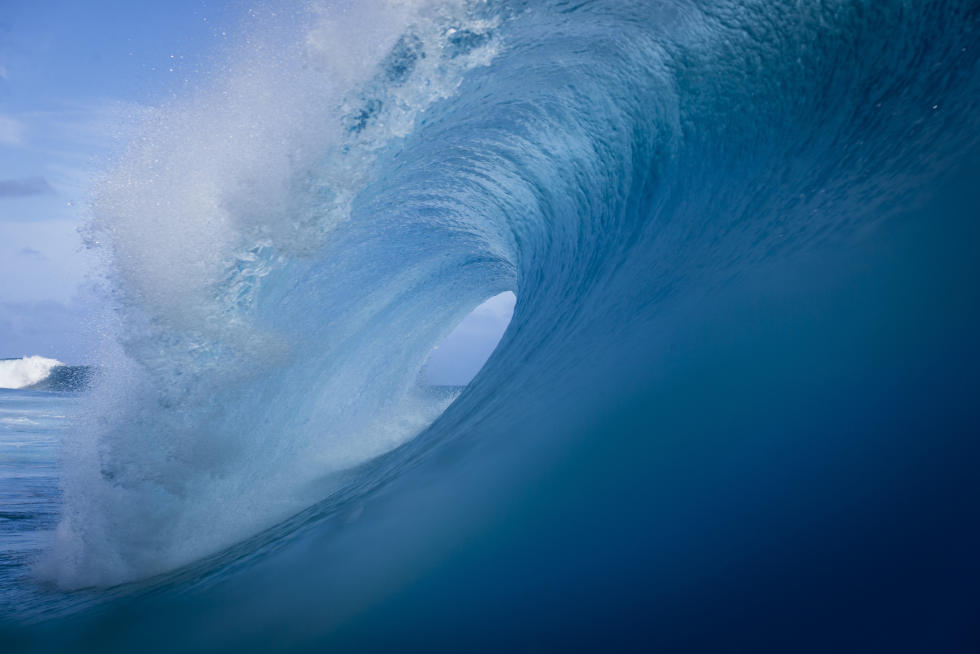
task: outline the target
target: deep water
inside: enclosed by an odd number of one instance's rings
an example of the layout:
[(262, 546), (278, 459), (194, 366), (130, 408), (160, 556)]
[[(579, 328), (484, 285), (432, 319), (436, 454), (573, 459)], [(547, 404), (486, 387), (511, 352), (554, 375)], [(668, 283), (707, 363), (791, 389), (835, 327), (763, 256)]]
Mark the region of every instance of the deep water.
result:
[[(2, 634), (14, 650), (171, 651), (357, 651), (972, 652), (980, 642), (978, 528), (980, 245), (980, 6), (971, 1), (556, 1), (497, 3), (338, 3), (316, 12), (288, 11), (256, 29), (242, 49), (259, 53), (216, 69), (213, 87), (147, 118), (146, 140), (125, 152), (97, 195), (91, 231), (107, 259), (116, 308), (100, 376), (62, 447), (62, 518), (29, 583), (64, 594), (47, 620), (8, 619)], [(518, 295), (513, 321), (485, 367), (458, 396), (420, 391), (417, 376), (430, 350), (478, 303), (508, 289)], [(368, 25), (381, 54), (364, 56)], [(222, 132), (254, 134), (244, 145)]]

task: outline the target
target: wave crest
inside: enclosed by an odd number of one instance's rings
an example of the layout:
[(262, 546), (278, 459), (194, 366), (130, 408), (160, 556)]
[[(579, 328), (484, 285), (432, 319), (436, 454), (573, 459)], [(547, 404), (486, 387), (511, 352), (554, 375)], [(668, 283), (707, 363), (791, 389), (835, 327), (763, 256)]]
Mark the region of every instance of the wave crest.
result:
[(57, 360), (36, 355), (15, 359), (8, 359), (0, 360), (0, 388), (11, 389), (19, 389), (35, 385), (45, 380), (51, 373), (52, 369), (65, 365)]

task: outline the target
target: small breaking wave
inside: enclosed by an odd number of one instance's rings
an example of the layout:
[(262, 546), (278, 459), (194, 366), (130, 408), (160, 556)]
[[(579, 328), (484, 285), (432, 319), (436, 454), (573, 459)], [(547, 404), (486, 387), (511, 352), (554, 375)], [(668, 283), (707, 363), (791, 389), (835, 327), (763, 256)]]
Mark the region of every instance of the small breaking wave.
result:
[(11, 389), (18, 389), (32, 386), (46, 379), (55, 367), (64, 366), (64, 364), (58, 360), (35, 355), (21, 358), (0, 360), (0, 388)]
[(66, 392), (84, 390), (92, 380), (93, 370), (91, 366), (69, 366), (55, 359), (35, 355), (20, 358), (0, 360), (0, 389), (25, 389)]

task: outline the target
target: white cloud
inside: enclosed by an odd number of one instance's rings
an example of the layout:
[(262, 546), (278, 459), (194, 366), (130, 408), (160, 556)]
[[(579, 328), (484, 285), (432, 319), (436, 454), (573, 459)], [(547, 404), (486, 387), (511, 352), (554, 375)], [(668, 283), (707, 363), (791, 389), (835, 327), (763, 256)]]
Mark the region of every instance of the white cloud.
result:
[[(64, 103), (57, 108), (20, 114), (17, 120), (20, 128), (13, 128), (11, 135), (20, 139), (20, 149), (5, 156), (0, 150), (0, 178), (24, 177), (17, 172), (29, 164), (28, 172), (43, 175), (62, 198), (79, 204), (88, 199), (94, 178), (99, 176), (120, 151), (136, 136), (139, 123), (152, 110), (142, 105), (106, 99), (83, 103)], [(4, 143), (4, 116), (0, 114), (0, 144)], [(23, 135), (28, 133), (30, 137), (29, 144)]]
[(23, 124), (17, 120), (8, 116), (0, 115), (0, 144), (11, 146), (18, 146), (23, 144), (24, 128)]

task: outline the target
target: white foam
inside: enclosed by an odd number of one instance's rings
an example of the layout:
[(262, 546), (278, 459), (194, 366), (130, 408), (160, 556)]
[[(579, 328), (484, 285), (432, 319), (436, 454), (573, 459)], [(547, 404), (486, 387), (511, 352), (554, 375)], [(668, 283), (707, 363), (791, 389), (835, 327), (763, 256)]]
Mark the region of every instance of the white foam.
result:
[(9, 389), (20, 389), (36, 384), (47, 378), (53, 368), (64, 364), (57, 360), (36, 355), (25, 357), (20, 359), (0, 360), (0, 388)]

